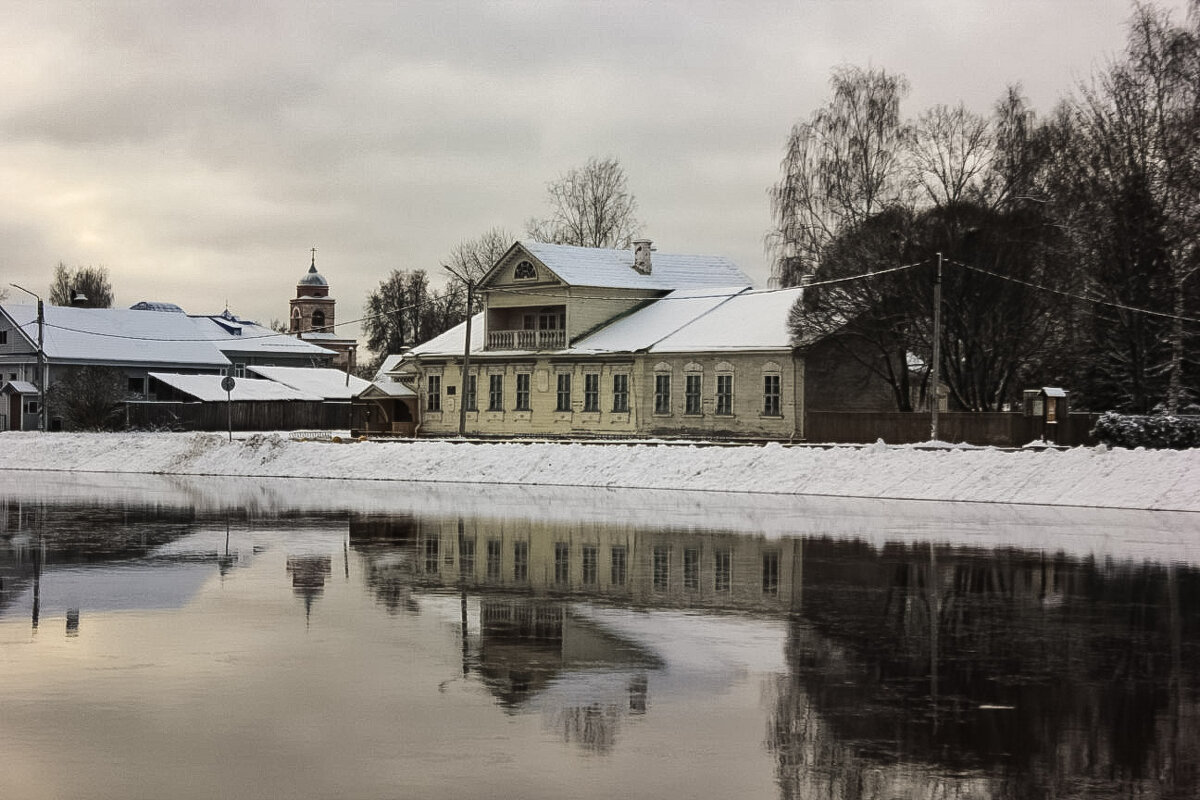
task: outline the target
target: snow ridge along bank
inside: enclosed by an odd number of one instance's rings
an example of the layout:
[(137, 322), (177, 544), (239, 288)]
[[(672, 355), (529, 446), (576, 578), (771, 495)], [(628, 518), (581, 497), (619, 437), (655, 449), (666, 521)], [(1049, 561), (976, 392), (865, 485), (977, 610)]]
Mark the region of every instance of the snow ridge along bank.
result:
[(211, 433), (179, 434), (157, 433), (79, 434), (0, 433), (0, 469), (266, 477), (318, 478), (719, 491), (1200, 511), (1200, 450), (1156, 451), (1097, 448), (1012, 452), (968, 447), (927, 450), (878, 444), (861, 448), (710, 447), (529, 443), (466, 444), (441, 441), (368, 442), (336, 443), (292, 440), (274, 433), (228, 441), (226, 435)]

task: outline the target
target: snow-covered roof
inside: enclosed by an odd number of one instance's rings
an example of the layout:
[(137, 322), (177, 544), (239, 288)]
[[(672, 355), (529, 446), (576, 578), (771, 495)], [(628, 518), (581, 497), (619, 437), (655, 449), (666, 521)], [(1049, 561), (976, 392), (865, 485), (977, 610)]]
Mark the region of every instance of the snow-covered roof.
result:
[[(466, 324), (463, 322), (428, 341), (411, 349), (408, 354), (415, 355), (462, 355)], [(472, 325), (470, 349), (472, 353), (482, 351), (484, 344), (484, 312), (479, 312), (472, 319)]]
[(376, 372), (373, 379), (375, 383), (385, 380), (388, 373), (392, 372), (405, 357), (405, 353), (387, 355)]
[(341, 370), (330, 368), (314, 368), (247, 365), (247, 370), (268, 379), (285, 385), (302, 392), (317, 395), (328, 400), (348, 400), (369, 386), (370, 382)]
[(680, 330), (747, 289), (743, 287), (676, 291), (616, 321), (576, 343), (569, 351), (578, 353), (630, 352), (644, 350)]
[[(232, 401), (269, 401), (273, 400), (300, 401), (321, 401), (325, 399), (318, 394), (303, 392), (283, 384), (270, 380), (243, 378), (235, 378), (235, 387), (228, 396)], [(201, 375), (189, 375), (169, 373), (149, 372), (150, 376), (179, 391), (202, 401), (226, 401), (227, 394), (221, 385), (224, 376), (207, 374)]]
[(293, 335), (278, 332), (254, 322), (233, 318), (233, 322), (220, 315), (208, 316), (193, 316), (202, 335), (210, 337), (221, 351), (265, 355), (269, 354), (321, 358), (332, 356), (333, 351), (302, 340)]
[[(48, 359), (69, 362), (164, 364), (206, 368), (227, 366), (230, 362), (225, 353), (230, 352), (320, 357), (333, 355), (328, 350), (231, 315), (191, 316), (173, 311), (122, 309), (94, 309), (44, 305), (44, 349)], [(38, 330), (36, 305), (6, 305), (0, 307), (33, 343), (37, 341)]]
[(589, 248), (521, 240), (519, 245), (569, 285), (610, 288), (668, 290), (751, 285), (751, 281), (734, 262), (722, 256), (688, 255), (653, 252), (650, 273), (644, 274), (634, 269), (634, 254), (632, 250), (600, 248)]
[(6, 382), (1, 388), (7, 389), (19, 394), (38, 394), (38, 388), (29, 382), (18, 380)]
[(1067, 397), (1067, 392), (1061, 388), (1057, 387), (1043, 387), (1041, 391), (1047, 397)]
[(359, 396), (368, 395), (378, 393), (393, 398), (416, 397), (415, 391), (399, 381), (383, 380), (377, 380), (369, 385)]
[[(230, 363), (212, 340), (217, 333), (201, 333), (194, 318), (176, 312), (122, 309), (90, 309), (48, 305), (44, 306), (44, 349), (48, 359), (62, 361), (157, 363), (196, 367), (222, 367)], [(36, 343), (38, 334), (37, 309), (32, 305), (4, 305), (3, 309), (31, 341)]]
[[(803, 291), (799, 289), (753, 291), (743, 286), (672, 292), (617, 320), (575, 343), (570, 348), (554, 352), (563, 355), (589, 355), (616, 352), (688, 352), (789, 349), (792, 345), (788, 322), (790, 310)], [(462, 355), (464, 323), (409, 351), (416, 356)], [(472, 354), (482, 353), (484, 348), (483, 323), (481, 313), (472, 322)], [(489, 355), (505, 355), (496, 351), (487, 351)]]
[(790, 311), (803, 290), (797, 289), (752, 291), (736, 295), (650, 347), (650, 352), (686, 352), (773, 349), (786, 349), (792, 346), (788, 320)]

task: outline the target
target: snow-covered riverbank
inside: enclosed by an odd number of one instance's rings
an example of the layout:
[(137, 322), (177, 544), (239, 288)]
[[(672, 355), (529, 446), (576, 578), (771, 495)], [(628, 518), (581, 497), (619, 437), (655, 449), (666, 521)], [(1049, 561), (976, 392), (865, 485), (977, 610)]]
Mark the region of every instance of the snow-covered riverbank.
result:
[(443, 441), (368, 442), (338, 443), (292, 440), (283, 435), (255, 435), (229, 443), (222, 434), (68, 434), (0, 433), (0, 469), (268, 477), (291, 477), (556, 486), (617, 487), (1040, 504), (1200, 511), (1200, 451), (1151, 451), (1096, 448), (1011, 452), (977, 448), (921, 449), (875, 445), (862, 448), (787, 448), (780, 446), (721, 448), (531, 443), (466, 444)]

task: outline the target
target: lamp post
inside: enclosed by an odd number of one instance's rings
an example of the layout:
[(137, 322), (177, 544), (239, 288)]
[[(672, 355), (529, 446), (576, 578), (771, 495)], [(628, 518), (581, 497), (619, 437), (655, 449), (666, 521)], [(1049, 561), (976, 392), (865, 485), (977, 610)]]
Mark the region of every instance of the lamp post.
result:
[(30, 295), (37, 300), (37, 321), (38, 329), (37, 352), (38, 367), (37, 372), (39, 395), (39, 429), (43, 432), (48, 431), (48, 415), (46, 399), (46, 371), (44, 347), (44, 307), (42, 299), (37, 294), (14, 283), (9, 283), (13, 287)]

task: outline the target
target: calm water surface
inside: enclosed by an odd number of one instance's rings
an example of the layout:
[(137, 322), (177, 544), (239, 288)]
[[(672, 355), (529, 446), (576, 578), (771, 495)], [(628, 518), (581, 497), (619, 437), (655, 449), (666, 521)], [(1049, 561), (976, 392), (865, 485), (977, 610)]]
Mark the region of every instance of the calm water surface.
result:
[(1194, 798), (1200, 796), (1200, 522), (1198, 515), (799, 499), (690, 497), (660, 493), (424, 487), (338, 483), (0, 475), (0, 798), (494, 798), (637, 797), (740, 798)]

